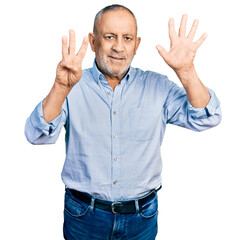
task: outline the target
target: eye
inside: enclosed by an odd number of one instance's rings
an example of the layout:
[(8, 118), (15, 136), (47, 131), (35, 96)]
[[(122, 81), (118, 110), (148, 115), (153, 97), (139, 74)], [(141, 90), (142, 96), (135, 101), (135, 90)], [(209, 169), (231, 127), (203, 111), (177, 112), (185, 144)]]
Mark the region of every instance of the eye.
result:
[(131, 41), (133, 39), (131, 37), (127, 36), (125, 38), (126, 41)]
[(114, 39), (113, 38), (113, 36), (112, 35), (109, 35), (105, 36), (105, 39), (110, 40)]

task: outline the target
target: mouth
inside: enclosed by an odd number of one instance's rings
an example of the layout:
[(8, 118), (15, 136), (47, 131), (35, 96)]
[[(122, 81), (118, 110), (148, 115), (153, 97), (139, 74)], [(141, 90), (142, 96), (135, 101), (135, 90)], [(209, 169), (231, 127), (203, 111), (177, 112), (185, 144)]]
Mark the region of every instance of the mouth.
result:
[(125, 58), (124, 57), (120, 57), (110, 56), (108, 57), (114, 60), (119, 61), (125, 60)]

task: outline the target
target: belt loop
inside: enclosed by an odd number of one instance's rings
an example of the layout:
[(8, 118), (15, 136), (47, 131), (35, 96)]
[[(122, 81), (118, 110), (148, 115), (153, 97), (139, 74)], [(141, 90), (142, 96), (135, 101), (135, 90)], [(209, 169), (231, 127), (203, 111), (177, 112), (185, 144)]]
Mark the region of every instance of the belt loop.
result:
[(94, 209), (95, 197), (92, 196), (91, 198), (90, 211), (93, 215), (94, 214), (93, 209)]
[(139, 212), (139, 203), (137, 199), (135, 200), (136, 214), (140, 213)]

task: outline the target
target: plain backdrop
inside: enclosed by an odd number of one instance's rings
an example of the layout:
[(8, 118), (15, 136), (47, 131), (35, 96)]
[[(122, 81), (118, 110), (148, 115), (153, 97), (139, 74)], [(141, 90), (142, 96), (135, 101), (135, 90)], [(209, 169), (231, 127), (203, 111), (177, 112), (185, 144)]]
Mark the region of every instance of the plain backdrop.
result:
[[(158, 0), (146, 1), (118, 0), (117, 3), (124, 4), (134, 12), (138, 21), (139, 31), (142, 41), (132, 66), (165, 74), (176, 83), (180, 84), (176, 76), (159, 55), (155, 47), (159, 43), (169, 50), (168, 23), (170, 17), (174, 18), (177, 31), (183, 12), (188, 14), (188, 32), (195, 17), (200, 20), (196, 40), (205, 32), (209, 35), (197, 53), (195, 64), (198, 74), (204, 84), (215, 91), (221, 102), (223, 117), (221, 124), (217, 127), (204, 132), (198, 133), (178, 127), (169, 125), (161, 148), (163, 163), (163, 188), (158, 192), (159, 200), (159, 216), (158, 221), (159, 231), (157, 240), (246, 240), (246, 190), (245, 117), (245, 66), (246, 42), (245, 27), (246, 17), (244, 1), (208, 0), (174, 0), (168, 1)], [(65, 157), (64, 129), (57, 143), (49, 146), (33, 146), (26, 141), (24, 134), (25, 121), (35, 107), (48, 93), (54, 82), (56, 67), (61, 58), (61, 39), (71, 28), (76, 31), (77, 50), (82, 40), (92, 29), (95, 14), (102, 8), (115, 2), (104, 0), (81, 1), (77, 0), (42, 1), (15, 0), (0, 2), (0, 75), (1, 80), (0, 103), (1, 150), (0, 171), (0, 216), (1, 224), (0, 239), (7, 240), (23, 239), (28, 240), (62, 240), (64, 186), (60, 176)], [(94, 56), (89, 47), (82, 68), (91, 68)]]

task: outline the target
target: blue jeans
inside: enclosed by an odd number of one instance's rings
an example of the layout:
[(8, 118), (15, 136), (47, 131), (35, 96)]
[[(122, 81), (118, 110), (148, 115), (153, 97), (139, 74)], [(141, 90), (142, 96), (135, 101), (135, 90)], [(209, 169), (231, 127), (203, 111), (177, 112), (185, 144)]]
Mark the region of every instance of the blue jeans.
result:
[[(158, 229), (157, 223), (158, 215), (158, 198), (156, 190), (155, 195), (142, 206), (142, 212), (139, 212), (138, 204), (136, 203), (137, 214), (125, 214), (113, 213), (93, 207), (93, 204), (87, 204), (74, 197), (68, 189), (66, 189), (65, 198), (64, 219), (63, 232), (65, 240), (154, 240), (156, 237)], [(152, 193), (151, 192), (145, 195), (146, 196)]]

